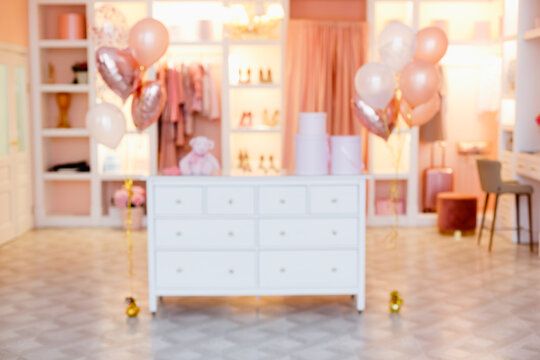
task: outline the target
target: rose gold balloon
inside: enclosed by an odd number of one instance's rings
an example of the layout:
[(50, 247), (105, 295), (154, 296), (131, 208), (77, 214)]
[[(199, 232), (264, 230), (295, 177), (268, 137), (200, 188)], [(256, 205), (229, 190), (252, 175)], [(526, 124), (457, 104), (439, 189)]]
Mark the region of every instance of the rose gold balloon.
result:
[(400, 88), (405, 100), (413, 108), (430, 100), (438, 89), (440, 80), (438, 72), (434, 65), (428, 62), (419, 60), (409, 63), (403, 70), (400, 77)]
[(133, 95), (131, 110), (133, 121), (136, 128), (140, 131), (142, 131), (146, 129), (156, 122), (161, 114), (165, 104), (166, 98), (165, 90), (160, 81), (149, 81), (137, 90)]
[(395, 126), (398, 118), (399, 110), (399, 104), (395, 97), (390, 101), (384, 110), (376, 110), (368, 105), (359, 97), (355, 97), (352, 101), (352, 107), (357, 117), (363, 126), (369, 131), (375, 135), (378, 136), (387, 141)]
[(441, 101), (440, 96), (437, 92), (428, 102), (419, 105), (413, 109), (403, 100), (401, 104), (400, 111), (406, 123), (411, 127), (416, 126), (420, 126), (430, 121), (440, 110), (441, 106)]
[(134, 90), (140, 78), (141, 72), (137, 63), (133, 57), (130, 49), (122, 50), (110, 47), (100, 47), (96, 52), (96, 62), (98, 70), (105, 82), (111, 90), (121, 97), (124, 102)]
[(448, 40), (446, 35), (442, 29), (433, 26), (419, 30), (416, 35), (417, 43), (416, 53), (413, 59), (426, 61), (434, 64), (441, 60), (446, 52), (448, 45)]
[(169, 34), (165, 26), (160, 22), (151, 18), (146, 18), (136, 23), (129, 32), (129, 45), (132, 50), (134, 57), (140, 65), (146, 67), (150, 66), (165, 54), (169, 44)]

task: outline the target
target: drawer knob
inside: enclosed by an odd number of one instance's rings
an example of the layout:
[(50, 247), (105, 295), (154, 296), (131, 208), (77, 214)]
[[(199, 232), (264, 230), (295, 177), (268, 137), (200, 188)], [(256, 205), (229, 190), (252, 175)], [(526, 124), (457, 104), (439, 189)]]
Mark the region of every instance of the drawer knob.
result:
[(337, 272), (337, 268), (335, 267), (334, 267), (330, 270), (333, 272)]
[(229, 274), (234, 274), (235, 270), (234, 272), (234, 269), (229, 269)]
[(338, 201), (338, 199), (336, 198), (334, 198), (330, 201), (334, 204), (336, 204)]
[(286, 202), (286, 200), (284, 199), (280, 199), (280, 203), (283, 204), (287, 203)]
[(176, 236), (181, 237), (182, 236), (182, 232), (178, 231), (176, 234)]
[(280, 236), (285, 236), (286, 234), (286, 232), (284, 231), (280, 231)]
[(229, 231), (228, 234), (229, 237), (233, 237), (234, 236), (234, 232), (233, 231)]
[(280, 272), (283, 273), (287, 272), (286, 271), (286, 270), (283, 266), (281, 269), (280, 267)]
[(176, 199), (176, 204), (182, 204), (182, 200), (180, 199)]
[(332, 230), (332, 235), (336, 236), (337, 235), (337, 231), (336, 230)]
[(231, 205), (235, 202), (234, 201), (233, 199), (229, 199), (228, 201), (229, 205)]
[(181, 268), (177, 268), (176, 272), (177, 270), (177, 273), (182, 273), (183, 269)]

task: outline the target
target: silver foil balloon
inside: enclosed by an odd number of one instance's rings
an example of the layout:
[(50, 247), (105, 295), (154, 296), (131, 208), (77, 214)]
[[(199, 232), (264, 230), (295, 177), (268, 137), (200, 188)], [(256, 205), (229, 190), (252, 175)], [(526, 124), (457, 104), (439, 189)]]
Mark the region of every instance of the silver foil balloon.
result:
[(135, 126), (139, 131), (143, 131), (156, 122), (161, 114), (166, 102), (166, 93), (160, 81), (149, 81), (135, 91), (133, 95), (131, 110), (133, 121)]
[(362, 124), (370, 132), (380, 137), (386, 141), (389, 137), (396, 125), (399, 113), (399, 102), (394, 98), (390, 101), (384, 110), (378, 110), (374, 109), (368, 105), (359, 97), (355, 97), (352, 101), (352, 104), (355, 114)]
[(140, 81), (141, 75), (140, 66), (133, 57), (130, 48), (122, 50), (111, 47), (100, 47), (96, 52), (96, 62), (98, 70), (105, 82), (113, 92), (117, 94), (125, 102), (138, 85)]

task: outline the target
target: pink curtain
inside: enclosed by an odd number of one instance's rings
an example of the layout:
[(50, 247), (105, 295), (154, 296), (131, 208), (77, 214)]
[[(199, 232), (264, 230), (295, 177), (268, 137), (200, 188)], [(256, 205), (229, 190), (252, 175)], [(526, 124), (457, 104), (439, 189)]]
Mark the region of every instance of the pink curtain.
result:
[(290, 20), (288, 30), (285, 77), (285, 118), (284, 167), (290, 170), (294, 169), (294, 136), (297, 132), (298, 112), (327, 112), (327, 132), (332, 135), (346, 135), (357, 134), (362, 135), (364, 144), (362, 155), (366, 156), (366, 132), (355, 119), (349, 102), (354, 97), (354, 76), (356, 71), (366, 61), (368, 48), (368, 25), (364, 22), (318, 21), (304, 20)]

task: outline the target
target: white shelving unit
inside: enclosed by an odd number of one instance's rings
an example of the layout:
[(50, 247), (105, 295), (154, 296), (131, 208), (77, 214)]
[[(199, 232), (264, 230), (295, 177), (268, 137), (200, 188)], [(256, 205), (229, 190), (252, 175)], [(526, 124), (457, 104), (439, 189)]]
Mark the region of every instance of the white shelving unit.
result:
[[(537, 65), (537, 60), (540, 55), (540, 30), (536, 25), (536, 20), (540, 15), (540, 2), (533, 0), (504, 0), (505, 14), (503, 21), (504, 34), (503, 51), (503, 79), (507, 78), (507, 66), (510, 60), (516, 59), (515, 74), (515, 88), (507, 97), (503, 97), (502, 101), (503, 111), (500, 118), (499, 145), (499, 158), (502, 164), (502, 175), (508, 179), (516, 179), (520, 182), (532, 185), (534, 189), (533, 200), (533, 221), (534, 239), (537, 243), (539, 238), (540, 211), (540, 174), (539, 170), (540, 156), (540, 127), (535, 123), (535, 119), (540, 113), (540, 104), (537, 100), (537, 95), (540, 90), (540, 72)], [(515, 208), (514, 199), (510, 197), (506, 199), (502, 198), (499, 212), (500, 216), (497, 220), (501, 227), (516, 227)], [(520, 226), (525, 229), (529, 228), (526, 202), (522, 200), (520, 204)], [(513, 241), (518, 241), (514, 231), (501, 232)], [(528, 231), (524, 229), (521, 233), (522, 243), (528, 243)]]
[[(125, 111), (129, 129), (118, 148), (113, 151), (95, 142), (84, 127), (84, 118), (88, 109), (100, 100), (99, 88), (101, 80), (96, 70), (94, 44), (89, 39), (73, 40), (58, 39), (55, 20), (63, 11), (85, 13), (87, 27), (94, 25), (94, 12), (105, 3), (123, 11), (129, 28), (142, 18), (153, 17), (167, 25), (181, 25), (183, 37), (171, 36), (169, 57), (181, 59), (187, 52), (186, 61), (204, 61), (206, 54), (214, 54), (221, 71), (221, 119), (220, 132), (222, 165), (224, 172), (236, 175), (247, 175), (235, 169), (237, 148), (247, 148), (270, 142), (274, 147), (276, 165), (281, 166), (283, 95), (283, 83), (286, 24), (289, 12), (289, 0), (264, 0), (263, 4), (282, 3), (286, 19), (281, 22), (277, 37), (270, 39), (230, 39), (221, 25), (222, 8), (231, 4), (243, 3), (248, 8), (255, 3), (245, 1), (216, 0), (29, 0), (29, 18), (31, 25), (30, 44), (32, 81), (31, 86), (35, 145), (36, 203), (36, 226), (120, 226), (120, 219), (116, 211), (109, 211), (109, 198), (113, 189), (119, 187), (126, 178), (141, 179), (146, 176), (158, 174), (158, 130), (156, 124), (140, 134), (135, 130), (130, 119), (130, 101), (123, 105), (117, 97), (105, 95), (107, 101), (112, 101)], [(258, 127), (263, 106), (253, 116), (254, 124), (253, 128), (240, 128), (236, 126), (240, 103), (253, 104), (253, 96), (262, 99), (273, 98), (270, 116), (276, 108), (281, 113), (279, 125), (273, 128)], [(72, 128), (64, 129), (56, 128), (58, 112), (55, 97), (56, 93), (69, 93), (72, 97), (72, 105), (69, 111)], [(87, 160), (92, 171), (86, 173), (48, 172), (53, 162)], [(244, 66), (244, 62), (235, 65), (235, 55), (246, 61), (251, 52), (252, 84), (239, 84), (234, 81), (235, 66)], [(87, 61), (89, 84), (72, 84), (70, 66), (76, 61)], [(214, 24), (214, 38), (210, 40), (198, 40), (195, 30), (197, 19), (212, 19)], [(122, 164), (122, 173), (103, 173), (101, 169), (105, 157), (114, 152)], [(272, 68), (274, 84), (257, 83), (259, 67)], [(47, 64), (52, 63), (59, 78), (57, 83), (48, 83)], [(272, 64), (258, 64), (269, 50), (277, 52)], [(250, 152), (252, 168), (257, 168), (259, 154)], [(248, 103), (243, 100), (246, 95), (252, 100)], [(68, 150), (75, 147), (73, 154)]]
[[(498, 54), (501, 40), (499, 35), (489, 39), (474, 39), (474, 25), (476, 21), (489, 21), (491, 34), (497, 34), (500, 14), (502, 13), (502, 0), (475, 0), (467, 1), (431, 0), (367, 0), (367, 19), (370, 25), (370, 41), (371, 61), (378, 61), (377, 38), (384, 27), (389, 21), (397, 20), (406, 24), (416, 31), (424, 27), (432, 25), (433, 21), (441, 20), (449, 26), (449, 49), (447, 55), (441, 62), (443, 67), (462, 68), (481, 65), (484, 54)], [(418, 126), (409, 130), (405, 124), (400, 126), (402, 130), (391, 135), (388, 143), (395, 144), (399, 137), (405, 137), (403, 155), (397, 177), (390, 162), (390, 155), (381, 139), (371, 134), (369, 138), (369, 152), (368, 169), (373, 175), (368, 187), (368, 226), (388, 226), (394, 224), (396, 218), (392, 215), (377, 213), (376, 201), (380, 198), (386, 201), (389, 197), (390, 183), (397, 178), (398, 196), (404, 204), (404, 212), (398, 216), (400, 226), (421, 226), (434, 225), (436, 221), (436, 213), (421, 213), (421, 177), (419, 131)], [(477, 56), (462, 57), (462, 52), (478, 52)]]

